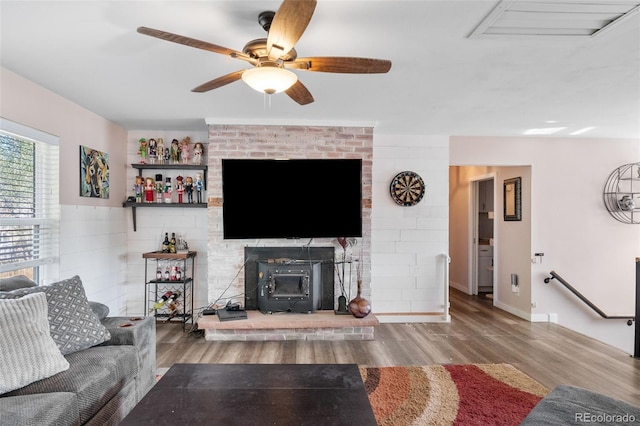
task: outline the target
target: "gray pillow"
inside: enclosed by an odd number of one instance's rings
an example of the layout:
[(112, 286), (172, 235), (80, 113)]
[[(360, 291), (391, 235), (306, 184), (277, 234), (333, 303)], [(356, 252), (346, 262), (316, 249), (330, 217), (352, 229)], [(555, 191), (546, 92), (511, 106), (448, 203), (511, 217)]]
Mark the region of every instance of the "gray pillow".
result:
[(21, 388), (36, 381), (52, 376), (69, 368), (69, 363), (62, 355), (49, 333), (49, 324), (47, 320), (47, 305), (46, 296), (40, 292), (22, 298), (9, 300), (0, 300), (0, 340), (2, 344), (2, 364), (3, 372), (0, 378), (0, 394)]
[(88, 301), (89, 305), (92, 310), (96, 315), (100, 321), (104, 320), (108, 315), (110, 311), (108, 306), (105, 305), (101, 303), (93, 301)]
[(26, 276), (24, 275), (20, 275), (11, 277), (8, 278), (0, 279), (0, 291), (10, 291), (21, 288), (25, 288), (37, 286), (37, 284)]
[(81, 281), (77, 275), (73, 277), (50, 285), (19, 289), (8, 292), (0, 292), (0, 299), (14, 299), (38, 292), (43, 292), (47, 295), (48, 317), (50, 328), (50, 334), (63, 355), (79, 351), (94, 346), (110, 339), (110, 333), (102, 324), (90, 307)]

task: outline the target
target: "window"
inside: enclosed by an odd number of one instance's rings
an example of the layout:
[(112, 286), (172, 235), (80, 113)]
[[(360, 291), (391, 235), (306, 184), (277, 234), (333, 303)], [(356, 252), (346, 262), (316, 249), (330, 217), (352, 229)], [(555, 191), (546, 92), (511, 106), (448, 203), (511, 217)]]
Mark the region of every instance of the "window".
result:
[(57, 274), (59, 228), (60, 217), (59, 194), (59, 155), (58, 138), (4, 119), (0, 120), (0, 277), (23, 274), (38, 282), (44, 277)]

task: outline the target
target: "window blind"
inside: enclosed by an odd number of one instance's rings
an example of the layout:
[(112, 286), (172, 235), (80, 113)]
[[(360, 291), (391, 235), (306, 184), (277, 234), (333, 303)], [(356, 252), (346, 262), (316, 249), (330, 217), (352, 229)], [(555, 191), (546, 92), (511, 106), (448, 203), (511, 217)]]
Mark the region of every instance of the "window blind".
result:
[(60, 217), (59, 194), (59, 150), (57, 138), (3, 119), (0, 123), (0, 272), (5, 272), (40, 266), (57, 262), (59, 255), (59, 227)]

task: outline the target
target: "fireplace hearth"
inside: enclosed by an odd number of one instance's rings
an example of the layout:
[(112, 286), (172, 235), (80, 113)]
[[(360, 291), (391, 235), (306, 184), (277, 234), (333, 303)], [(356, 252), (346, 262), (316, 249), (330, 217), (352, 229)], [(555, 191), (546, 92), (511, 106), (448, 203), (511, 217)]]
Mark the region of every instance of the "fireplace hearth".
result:
[(265, 313), (286, 312), (309, 313), (320, 310), (334, 310), (334, 247), (245, 247), (245, 310), (259, 310)]

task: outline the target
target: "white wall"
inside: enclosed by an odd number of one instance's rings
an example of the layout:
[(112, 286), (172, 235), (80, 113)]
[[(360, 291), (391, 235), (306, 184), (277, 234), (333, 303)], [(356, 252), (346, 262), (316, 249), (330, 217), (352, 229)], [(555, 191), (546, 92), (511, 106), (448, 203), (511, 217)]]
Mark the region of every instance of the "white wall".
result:
[[(372, 207), (372, 298), (376, 301), (375, 312), (382, 322), (401, 321), (425, 321), (442, 320), (444, 312), (444, 272), (446, 263), (444, 255), (448, 254), (448, 189), (449, 145), (448, 136), (379, 135), (374, 132)], [(415, 206), (403, 207), (394, 203), (389, 194), (390, 182), (397, 173), (408, 170), (418, 173), (425, 182), (426, 192), (422, 201)]]
[[(61, 205), (60, 268), (60, 279), (78, 274), (83, 281), (89, 299), (99, 301), (108, 305), (114, 314), (124, 314), (126, 302), (124, 288), (126, 261), (126, 240), (124, 234), (124, 211), (121, 207), (125, 192), (124, 179), (124, 167), (126, 131), (118, 126), (58, 95), (4, 68), (0, 68), (0, 117), (58, 136), (60, 143), (60, 201)], [(79, 196), (79, 145), (84, 145), (106, 152), (110, 155), (110, 199), (104, 200)]]
[(604, 183), (611, 172), (621, 165), (638, 161), (640, 157), (640, 140), (628, 139), (452, 137), (450, 145), (451, 165), (531, 165), (531, 237), (530, 258), (538, 251), (545, 254), (541, 263), (533, 264), (531, 274), (531, 302), (537, 306), (532, 311), (533, 320), (556, 319), (561, 325), (610, 344), (629, 353), (633, 353), (633, 327), (627, 327), (624, 320), (603, 320), (555, 282), (544, 284), (543, 280), (553, 269), (609, 315), (633, 315), (635, 295), (635, 258), (640, 256), (640, 226), (621, 223), (612, 218), (603, 205), (602, 194)]
[[(207, 285), (208, 281), (207, 262), (207, 208), (150, 208), (138, 207), (137, 212), (137, 231), (134, 232), (131, 208), (127, 208), (125, 222), (127, 243), (127, 267), (126, 290), (127, 312), (132, 315), (142, 315), (147, 313), (144, 304), (144, 264), (143, 253), (160, 250), (164, 232), (182, 234), (189, 244), (189, 249), (198, 253), (195, 259), (196, 268), (194, 276), (194, 308), (207, 305)], [(180, 141), (188, 136), (192, 143), (203, 142), (207, 153), (207, 132), (163, 131), (147, 131), (137, 130), (128, 132), (126, 147), (126, 180), (127, 196), (135, 195), (132, 190), (138, 170), (131, 167), (132, 163), (139, 163), (138, 151), (140, 138), (164, 138), (164, 146), (168, 147), (174, 138)], [(156, 172), (170, 177), (175, 185), (175, 176), (193, 176), (197, 171), (190, 170), (186, 171), (176, 170), (167, 171), (149, 169), (142, 172), (143, 177), (155, 177)], [(149, 261), (150, 273), (155, 274), (155, 261)], [(174, 200), (178, 200), (175, 193)], [(186, 193), (183, 198), (186, 202)]]

